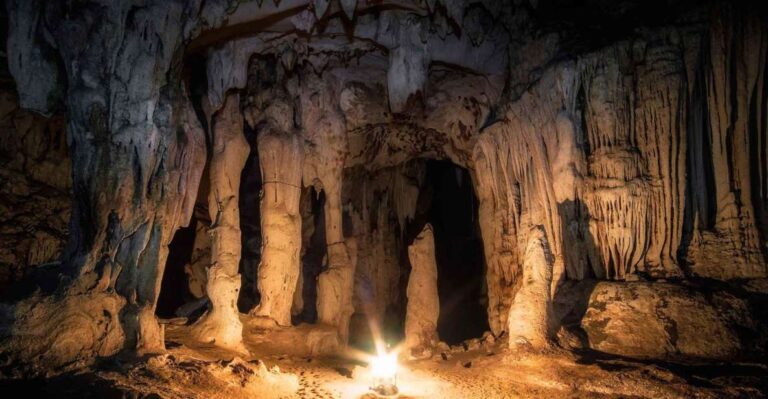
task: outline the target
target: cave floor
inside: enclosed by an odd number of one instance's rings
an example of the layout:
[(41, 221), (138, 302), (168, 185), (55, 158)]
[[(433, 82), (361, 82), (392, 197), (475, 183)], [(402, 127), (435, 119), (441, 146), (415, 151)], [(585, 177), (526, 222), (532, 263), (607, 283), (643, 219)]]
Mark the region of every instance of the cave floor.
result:
[[(439, 354), (430, 359), (404, 362), (398, 375), (399, 398), (465, 398), (469, 399), (524, 398), (762, 398), (768, 391), (768, 365), (751, 363), (735, 364), (673, 364), (618, 358), (592, 352), (578, 353), (557, 349), (541, 352), (527, 350), (511, 351), (500, 343), (484, 348), (454, 350), (445, 358)], [(208, 345), (190, 343), (182, 328), (173, 325), (167, 333), (167, 354), (138, 359), (114, 358), (102, 361), (91, 370), (44, 380), (0, 381), (0, 390), (22, 389), (34, 397), (165, 398), (373, 398), (367, 388), (368, 382), (360, 362), (341, 357), (323, 356), (312, 357), (295, 354), (279, 354), (261, 347), (248, 355), (231, 352)]]

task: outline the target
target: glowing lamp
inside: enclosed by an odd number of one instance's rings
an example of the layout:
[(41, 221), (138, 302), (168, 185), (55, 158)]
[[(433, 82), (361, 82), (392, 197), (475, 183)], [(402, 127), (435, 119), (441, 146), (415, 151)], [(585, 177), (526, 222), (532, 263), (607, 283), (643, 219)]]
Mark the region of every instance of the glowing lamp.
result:
[(398, 367), (397, 356), (396, 352), (388, 353), (384, 352), (372, 358), (369, 363), (372, 380), (371, 390), (377, 394), (384, 397), (393, 396), (398, 394), (398, 390), (396, 383)]

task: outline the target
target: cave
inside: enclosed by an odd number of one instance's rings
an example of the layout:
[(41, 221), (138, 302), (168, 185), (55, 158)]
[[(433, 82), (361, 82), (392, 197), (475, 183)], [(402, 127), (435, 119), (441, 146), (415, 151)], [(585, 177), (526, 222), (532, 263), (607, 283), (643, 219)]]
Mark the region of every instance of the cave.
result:
[(542, 397), (735, 398), (768, 397), (768, 62), (768, 7), (737, 0), (584, 0), (122, 0), (106, 1), (5, 0), (0, 19), (0, 389), (39, 397), (226, 398), (473, 398)]

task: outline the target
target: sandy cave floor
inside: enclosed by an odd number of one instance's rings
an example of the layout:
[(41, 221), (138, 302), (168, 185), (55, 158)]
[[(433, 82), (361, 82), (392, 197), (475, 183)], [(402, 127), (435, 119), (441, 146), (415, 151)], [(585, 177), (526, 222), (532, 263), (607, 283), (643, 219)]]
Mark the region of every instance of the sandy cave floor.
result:
[[(594, 353), (575, 353), (555, 348), (542, 354), (524, 350), (513, 352), (505, 348), (505, 341), (468, 350), (458, 346), (444, 356), (438, 353), (430, 359), (404, 362), (398, 376), (399, 398), (470, 398), (485, 399), (508, 398), (762, 398), (768, 393), (768, 364), (665, 364), (618, 358)], [(13, 392), (19, 388), (32, 397), (173, 398), (373, 398), (367, 388), (369, 380), (360, 362), (340, 357), (316, 357), (271, 353), (262, 346), (254, 349), (253, 340), (246, 340), (252, 351), (251, 355), (238, 354), (211, 346), (192, 343), (186, 338), (186, 327), (168, 326), (167, 337), (168, 354), (129, 360), (120, 358), (105, 360), (89, 371), (65, 375), (46, 380), (20, 381), (0, 381), (0, 391)], [(294, 335), (275, 334), (292, 340)]]

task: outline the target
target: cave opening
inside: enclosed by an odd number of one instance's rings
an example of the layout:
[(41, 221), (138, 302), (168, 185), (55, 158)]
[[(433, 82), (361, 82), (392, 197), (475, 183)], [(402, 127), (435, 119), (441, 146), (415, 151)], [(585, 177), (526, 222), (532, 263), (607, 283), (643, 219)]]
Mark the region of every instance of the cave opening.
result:
[(185, 267), (190, 264), (193, 256), (193, 251), (196, 231), (196, 227), (199, 222), (196, 219), (191, 222), (189, 226), (181, 228), (176, 232), (168, 248), (168, 255), (164, 271), (159, 295), (155, 312), (158, 317), (167, 319), (176, 317), (176, 311), (185, 304), (195, 299), (191, 291), (185, 271)]
[(434, 234), (435, 258), (437, 266), (437, 278), (440, 309), (437, 325), (437, 331), (441, 341), (454, 345), (469, 339), (481, 337), (489, 329), (487, 308), (488, 302), (486, 283), (485, 261), (478, 217), (478, 203), (469, 171), (449, 161), (443, 160), (426, 160), (425, 165), (424, 178), (420, 188), (416, 218), (408, 227), (406, 242), (410, 244), (426, 223), (431, 224)]

